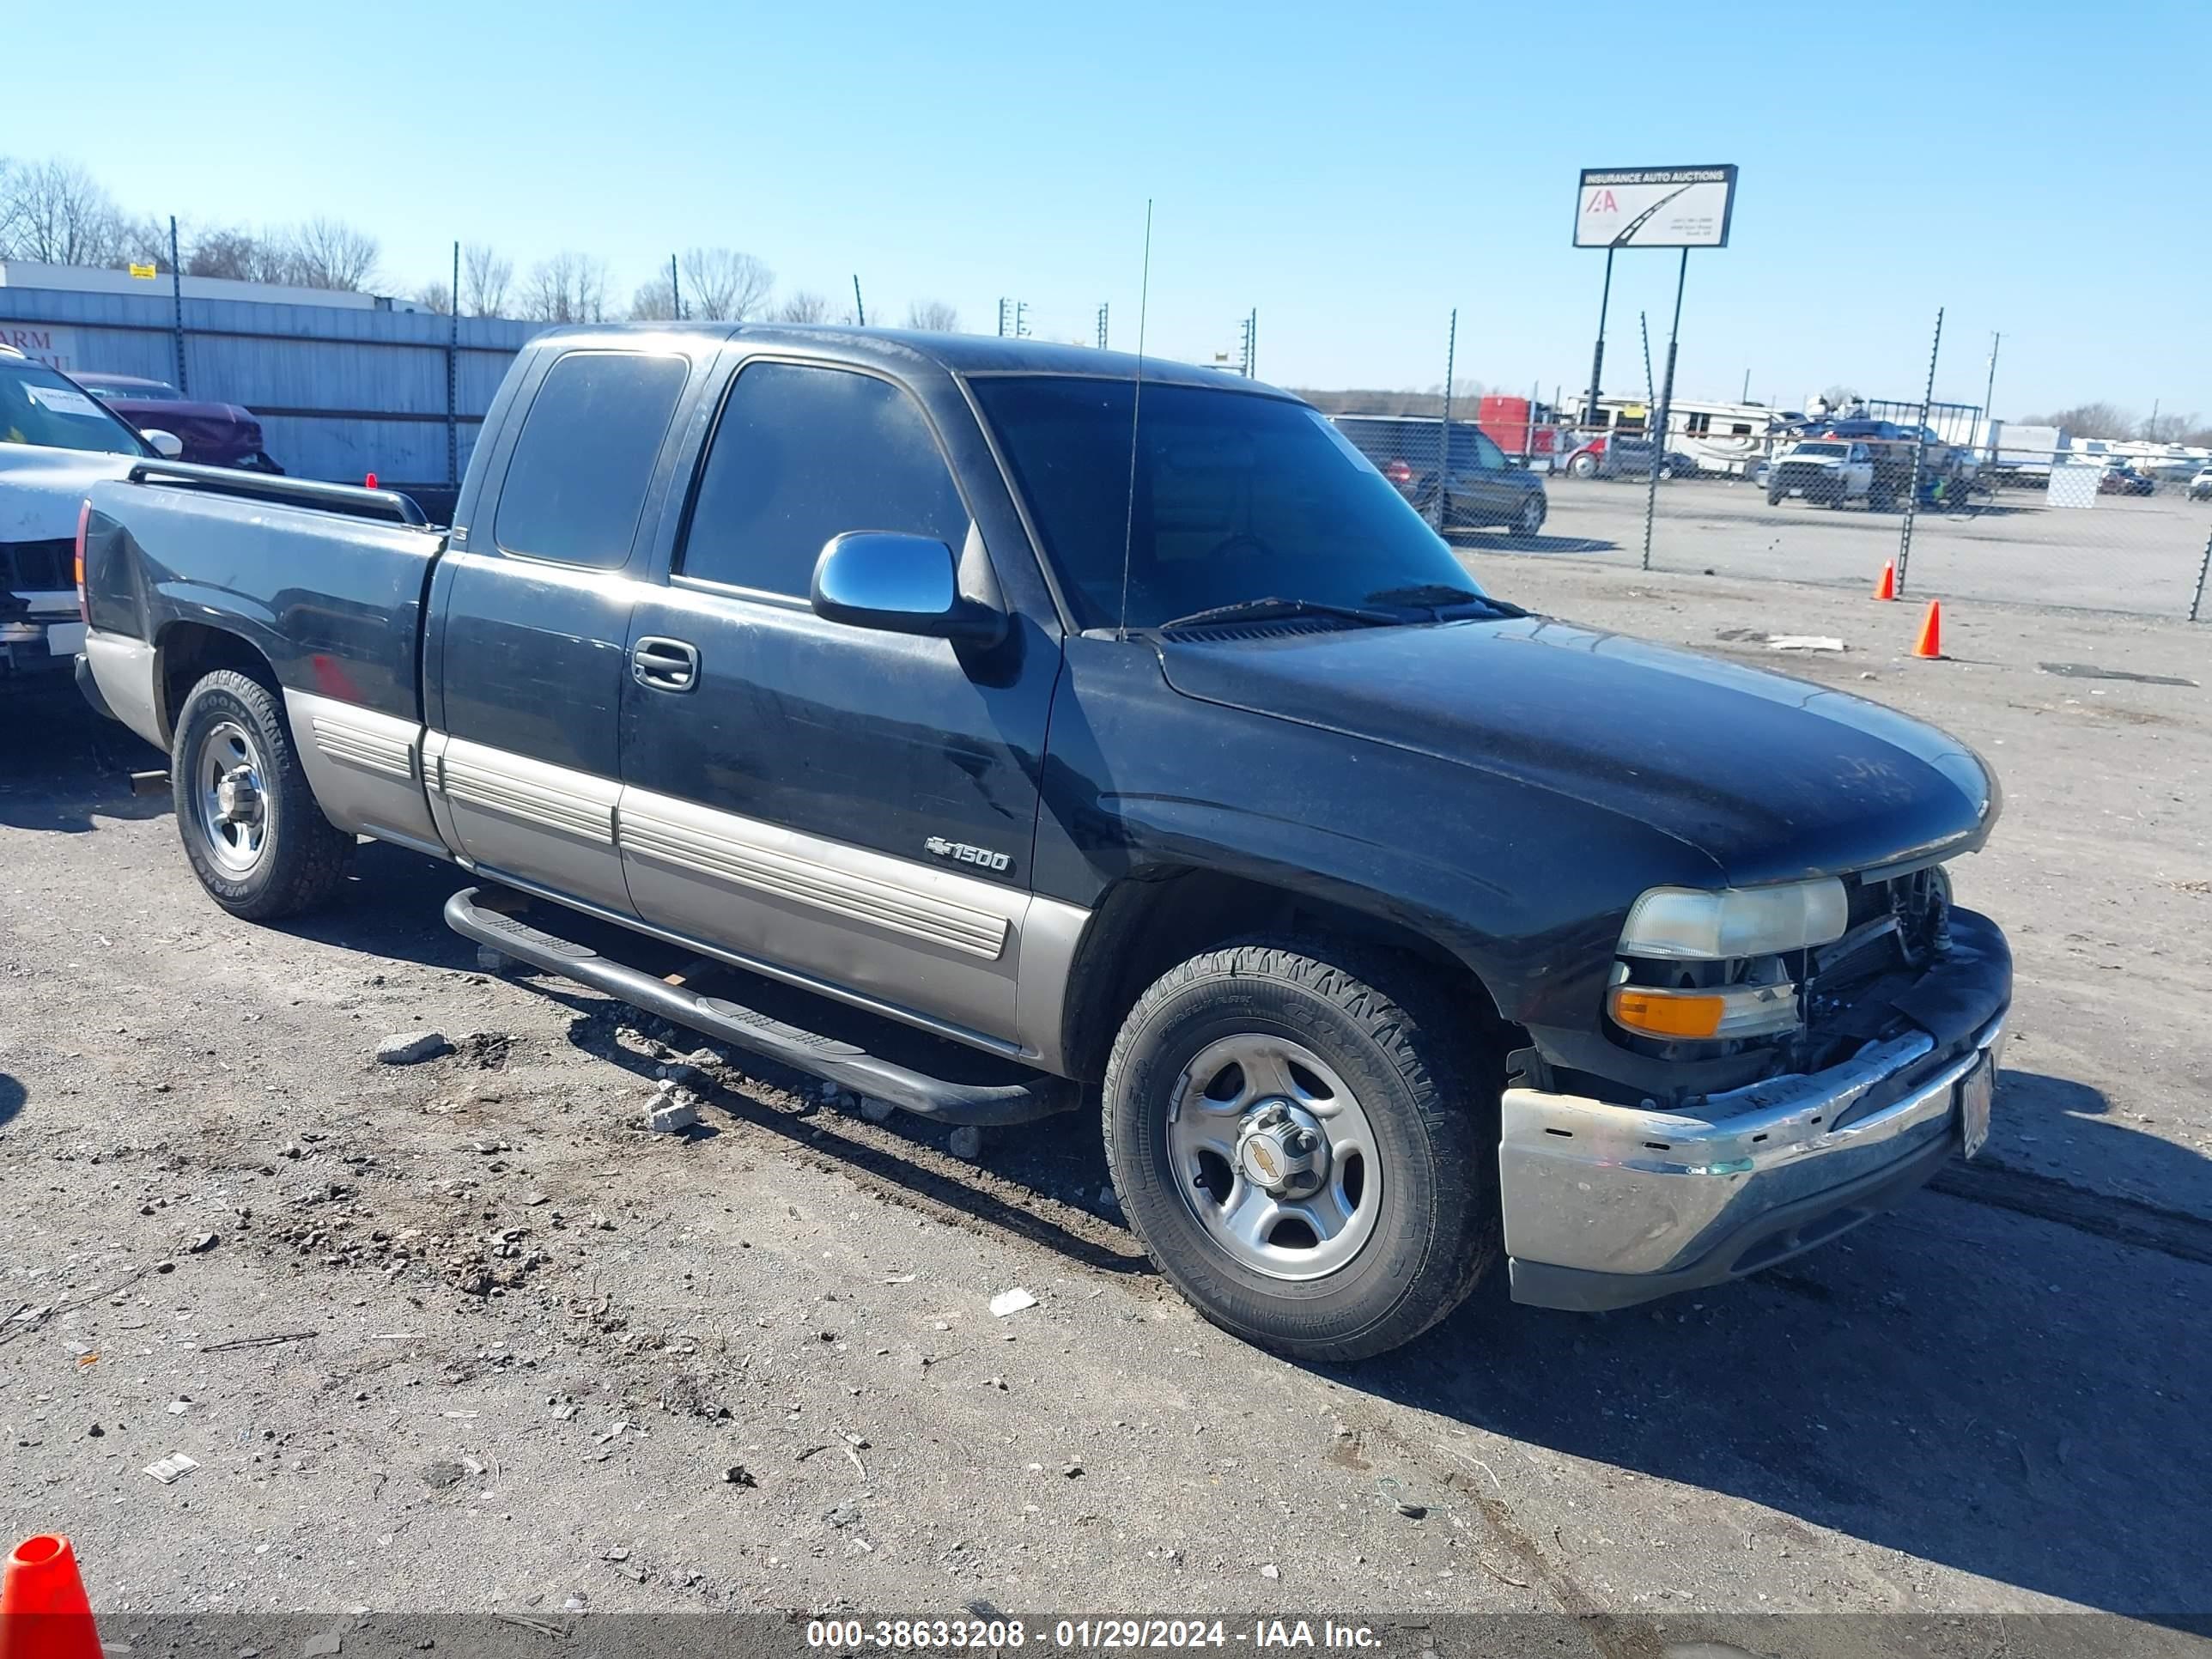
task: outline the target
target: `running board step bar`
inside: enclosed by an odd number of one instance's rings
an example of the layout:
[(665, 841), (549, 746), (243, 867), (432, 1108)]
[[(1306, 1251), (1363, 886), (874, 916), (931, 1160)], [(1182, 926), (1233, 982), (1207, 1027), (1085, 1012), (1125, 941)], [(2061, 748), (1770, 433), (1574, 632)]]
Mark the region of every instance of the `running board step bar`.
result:
[(869, 1053), (854, 1043), (806, 1030), (724, 999), (704, 995), (605, 957), (588, 946), (557, 937), (477, 902), (477, 889), (465, 889), (453, 895), (445, 907), (445, 920), (456, 933), (544, 972), (569, 978), (644, 1011), (933, 1121), (956, 1125), (1000, 1126), (1031, 1121), (1074, 1109), (1081, 1103), (1079, 1084), (1039, 1073), (1025, 1082), (999, 1085), (966, 1084), (935, 1078)]

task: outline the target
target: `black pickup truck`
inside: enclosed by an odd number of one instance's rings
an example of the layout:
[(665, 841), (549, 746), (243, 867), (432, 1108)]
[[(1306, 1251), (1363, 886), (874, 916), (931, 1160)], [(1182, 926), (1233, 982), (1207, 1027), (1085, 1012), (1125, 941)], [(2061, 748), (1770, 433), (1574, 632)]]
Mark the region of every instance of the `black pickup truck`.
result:
[[(1516, 1299), (1589, 1310), (1719, 1282), (1808, 1249), (1890, 1204), (1984, 1138), (2011, 979), (2002, 934), (1950, 901), (1949, 863), (1984, 844), (2000, 799), (1984, 764), (1949, 737), (1850, 696), (1535, 616), (1488, 595), (1384, 478), (1312, 408), (1250, 380), (1022, 340), (727, 325), (549, 332), (519, 357), (489, 414), (447, 533), (391, 494), (148, 461), (93, 490), (82, 543), (88, 694), (173, 756), (175, 813), (193, 871), (225, 909), (269, 919), (331, 898), (362, 835), (449, 860), (476, 878), (446, 912), (463, 935), (738, 1046), (941, 1121), (1009, 1124), (1096, 1103), (1125, 1212), (1158, 1266), (1210, 1319), (1304, 1358), (1352, 1358), (1407, 1341), (1448, 1313), (1504, 1255)], [(752, 1004), (665, 979), (563, 934), (563, 906), (750, 972)]]

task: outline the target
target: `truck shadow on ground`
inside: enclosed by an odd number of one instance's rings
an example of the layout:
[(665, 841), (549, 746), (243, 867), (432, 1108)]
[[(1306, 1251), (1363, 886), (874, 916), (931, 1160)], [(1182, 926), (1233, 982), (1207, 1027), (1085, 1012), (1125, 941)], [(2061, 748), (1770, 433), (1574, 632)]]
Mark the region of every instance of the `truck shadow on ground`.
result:
[(5, 714), (0, 714), (0, 826), (47, 832), (82, 834), (96, 830), (95, 817), (143, 820), (169, 810), (167, 795), (134, 796), (128, 787), (129, 773), (165, 766), (165, 756), (125, 727), (95, 714), (70, 683), (62, 682), (5, 689)]
[[(2086, 1193), (2023, 1169), (1977, 1160), (1905, 1206), (1819, 1250), (1747, 1280), (1621, 1313), (1583, 1316), (1511, 1306), (1500, 1274), (1430, 1336), (1395, 1355), (1327, 1376), (1339, 1385), (1512, 1442), (1674, 1484), (1686, 1526), (1745, 1528), (1745, 1599), (1771, 1577), (1784, 1605), (1799, 1595), (1915, 1606), (1914, 1568), (1890, 1550), (2081, 1606), (2179, 1624), (2212, 1607), (2212, 1565), (2178, 1540), (2195, 1534), (2212, 1476), (2212, 1413), (2203, 1409), (2201, 1312), (2212, 1287), (2212, 1220)], [(902, 1117), (884, 1129), (781, 1093), (807, 1095), (807, 1079), (739, 1054), (736, 1066), (769, 1087), (716, 1086), (706, 1094), (711, 1114), (780, 1137), (797, 1151), (1094, 1269), (1140, 1277), (1150, 1269), (1097, 1191), (1105, 1175), (1091, 1119), (1064, 1118), (998, 1133), (978, 1170), (942, 1156), (944, 1130)], [(388, 845), (361, 849), (361, 896), (293, 930), (338, 947), (467, 971), (474, 949), (443, 927), (439, 908), (466, 874)], [(2100, 1151), (2126, 1157), (2130, 1182), (2181, 1194), (2203, 1189), (2202, 1157), (2117, 1125), (2076, 1152), (2075, 1178), (2100, 1181)], [(1999, 1098), (2014, 1135), (2107, 1121), (2100, 1093), (2073, 1079), (2016, 1072)], [(535, 988), (569, 1007), (578, 1051), (649, 1079), (655, 1059), (614, 1040), (619, 1024), (650, 1024), (617, 1003), (553, 978)], [(1486, 1492), (1481, 1459), (1516, 1452), (1438, 1434), (1413, 1449), (1442, 1484)], [(1848, 1586), (1805, 1587), (1802, 1574), (1838, 1571), (1812, 1526), (1860, 1541)], [(619, 935), (628, 959), (666, 972), (683, 954)], [(590, 926), (550, 907), (563, 933), (596, 943)], [(1752, 1504), (1765, 1513), (1712, 1506), (1702, 1494)], [(744, 994), (769, 1002), (781, 988), (754, 981)]]
[[(1736, 1283), (1607, 1315), (1576, 1315), (1510, 1306), (1501, 1276), (1424, 1340), (1334, 1380), (1508, 1439), (1762, 1506), (1773, 1514), (1747, 1523), (1743, 1601), (1770, 1575), (1794, 1583), (1784, 1551), (1803, 1562), (1814, 1540), (1785, 1516), (2006, 1584), (2104, 1610), (2197, 1628), (2212, 1605), (2212, 1568), (2201, 1551), (2171, 1547), (2201, 1525), (2202, 1494), (2212, 1482), (2212, 1419), (2205, 1412), (2201, 1310), (2212, 1289), (2212, 1220), (2116, 1200), (1980, 1159), (1951, 1167), (1935, 1188), (1824, 1248)], [(2074, 1119), (2106, 1109), (2100, 1092), (2072, 1080), (2021, 1073), (2002, 1092), (1999, 1109)], [(1876, 1600), (1924, 1607), (1906, 1564), (1867, 1555)], [(1475, 1493), (1490, 1485), (1469, 1457), (1492, 1455), (1473, 1442), (1438, 1440), (1443, 1478)], [(2134, 1133), (2173, 1175), (2202, 1182), (2203, 1158)], [(1693, 1492), (1678, 1495), (1686, 1525), (1711, 1516)], [(1824, 1594), (1863, 1602), (1864, 1585)]]

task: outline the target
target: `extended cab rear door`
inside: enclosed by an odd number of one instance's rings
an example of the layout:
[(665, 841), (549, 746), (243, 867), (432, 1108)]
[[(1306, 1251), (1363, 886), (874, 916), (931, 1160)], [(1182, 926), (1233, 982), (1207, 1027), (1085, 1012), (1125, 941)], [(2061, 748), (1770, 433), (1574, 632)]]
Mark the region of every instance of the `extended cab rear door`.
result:
[(465, 501), (432, 591), (434, 632), (426, 653), (426, 775), (441, 836), (466, 860), (491, 873), (626, 915), (632, 913), (616, 841), (616, 808), (621, 789), (618, 730), (632, 606), (686, 407), (720, 345), (711, 336), (579, 336), (549, 345), (517, 385), (477, 499)]
[[(949, 373), (918, 362), (898, 380), (866, 362), (769, 346), (748, 349), (741, 336), (699, 428), (702, 458), (687, 499), (671, 498), (662, 538), (665, 566), (636, 600), (623, 698), (622, 845), (629, 890), (642, 920), (816, 987), (921, 1022), (1025, 1048), (1023, 984), (1056, 999), (1065, 981), (1043, 963), (1065, 961), (1083, 913), (1030, 896), (1030, 864), (1048, 709), (1060, 659), (1058, 617), (1020, 600), (1040, 586), (1031, 554), (971, 412)], [(908, 532), (942, 541), (1007, 596), (1011, 636), (989, 650), (832, 623), (814, 614), (807, 597), (817, 556), (831, 536), (858, 530)]]

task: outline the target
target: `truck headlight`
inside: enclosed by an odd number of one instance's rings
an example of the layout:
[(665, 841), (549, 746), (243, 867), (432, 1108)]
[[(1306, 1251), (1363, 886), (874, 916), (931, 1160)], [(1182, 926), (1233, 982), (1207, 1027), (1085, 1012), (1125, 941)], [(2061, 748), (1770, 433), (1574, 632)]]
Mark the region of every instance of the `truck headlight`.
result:
[(1669, 887), (1650, 889), (1636, 902), (1623, 928), (1619, 955), (1670, 961), (1708, 961), (1752, 958), (1776, 955), (1830, 943), (1842, 937), (1848, 926), (1848, 900), (1842, 881), (1830, 878), (1762, 887), (1713, 890)]

